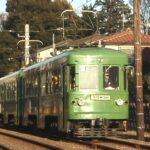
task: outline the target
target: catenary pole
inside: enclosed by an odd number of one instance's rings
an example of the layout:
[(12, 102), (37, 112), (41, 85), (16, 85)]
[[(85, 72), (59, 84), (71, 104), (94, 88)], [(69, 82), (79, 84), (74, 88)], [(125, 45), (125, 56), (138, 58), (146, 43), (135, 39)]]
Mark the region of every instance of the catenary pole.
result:
[(142, 58), (141, 41), (141, 0), (134, 0), (134, 39), (135, 57), (135, 61), (136, 79), (136, 108), (137, 126), (137, 139), (140, 140), (144, 141), (144, 116), (143, 99), (143, 88), (142, 71)]
[(30, 39), (28, 38), (30, 38), (29, 33), (29, 24), (25, 24), (25, 65), (26, 67), (29, 63), (30, 58), (28, 57), (30, 57), (29, 50), (29, 43)]

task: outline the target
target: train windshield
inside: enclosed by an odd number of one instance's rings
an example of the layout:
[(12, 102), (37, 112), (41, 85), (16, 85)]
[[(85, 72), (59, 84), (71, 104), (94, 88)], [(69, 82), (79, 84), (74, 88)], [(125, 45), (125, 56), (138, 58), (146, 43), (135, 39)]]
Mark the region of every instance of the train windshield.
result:
[(79, 76), (79, 86), (80, 90), (96, 90), (98, 87), (98, 66), (94, 65), (87, 65), (89, 66), (85, 65), (81, 65), (80, 67)]
[(113, 66), (109, 65), (110, 66), (104, 66), (103, 69), (103, 75), (104, 81), (103, 79), (104, 83), (105, 84), (103, 84), (105, 89), (107, 90), (111, 90), (116, 89), (119, 87), (119, 68), (117, 66)]

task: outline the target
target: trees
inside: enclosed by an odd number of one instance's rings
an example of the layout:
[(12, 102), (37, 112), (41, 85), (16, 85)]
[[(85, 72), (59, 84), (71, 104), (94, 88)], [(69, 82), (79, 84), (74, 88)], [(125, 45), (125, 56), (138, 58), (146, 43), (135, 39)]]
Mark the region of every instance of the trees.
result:
[(85, 6), (84, 5), (83, 10), (85, 10), (85, 12), (83, 11), (81, 18), (82, 22), (83, 20), (82, 28), (86, 30), (82, 30), (85, 32), (81, 34), (85, 34), (83, 35), (86, 36), (93, 34), (98, 31), (98, 21), (97, 10), (95, 9), (94, 8), (91, 4), (90, 6)]
[[(7, 20), (3, 19), (1, 25), (1, 29), (0, 36), (5, 38), (0, 38), (0, 50), (1, 56), (5, 56), (5, 62), (3, 57), (1, 57), (2, 63), (6, 64), (6, 60), (8, 65), (6, 73), (7, 73), (11, 70), (16, 70), (20, 68), (23, 56), (24, 56), (24, 43), (17, 45), (17, 43), (20, 39), (17, 34), (24, 36), (25, 34), (24, 32), (25, 24), (30, 24), (30, 40), (39, 40), (43, 42), (43, 47), (47, 46), (52, 44), (52, 38), (55, 33), (55, 42), (61, 41), (65, 38), (70, 38), (75, 39), (83, 37), (90, 35), (99, 30), (102, 35), (106, 33), (110, 34), (117, 31), (121, 31), (121, 29), (128, 27), (132, 25), (127, 22), (122, 23), (123, 13), (127, 19), (132, 22), (132, 18), (128, 6), (123, 3), (123, 0), (96, 0), (95, 5), (85, 6), (84, 5), (83, 9), (95, 12), (98, 11), (98, 25), (97, 23), (97, 19), (94, 13), (84, 13), (81, 15), (77, 15), (75, 11), (72, 11), (72, 13), (64, 13), (64, 30), (63, 30), (62, 12), (65, 10), (71, 10), (72, 6), (68, 2), (67, 0), (7, 0), (7, 9), (8, 15)], [(30, 52), (34, 52), (41, 47), (38, 43), (30, 43)], [(0, 69), (5, 70), (4, 67)], [(64, 31), (64, 37), (62, 31)], [(10, 48), (12, 49), (10, 52)]]
[(13, 34), (11, 34), (7, 32), (0, 32), (0, 38), (1, 36), (0, 41), (0, 76), (2, 76), (8, 74), (8, 73), (18, 69), (19, 66), (20, 68), (20, 60), (18, 59), (22, 58), (18, 56), (19, 54), (19, 52), (14, 45), (16, 45), (16, 41), (12, 35)]
[(98, 14), (99, 26), (99, 30), (101, 34), (110, 34), (115, 32), (119, 32), (125, 29), (125, 28), (132, 27), (133, 23), (133, 16), (129, 7), (126, 3), (125, 5), (123, 0), (96, 0), (94, 7), (98, 7)]
[[(97, 21), (96, 15), (96, 11), (93, 10), (92, 7), (83, 6), (82, 10), (78, 11), (74, 10), (67, 10), (63, 13), (64, 23), (65, 36), (70, 38), (75, 39), (81, 38), (92, 34), (95, 32), (96, 32), (96, 19)], [(69, 19), (69, 23), (68, 21)]]
[[(23, 1), (17, 0), (9, 0), (7, 3), (7, 9), (6, 9), (9, 14), (7, 21), (4, 24), (4, 29), (10, 30), (11, 29), (16, 31), (20, 31), (24, 30), (24, 25), (29, 23), (31, 32), (30, 34), (31, 38), (37, 39), (41, 40), (44, 44), (44, 46), (51, 44), (52, 40), (51, 39), (53, 33), (54, 33), (58, 36), (56, 36), (56, 41), (60, 40), (62, 38), (62, 34), (56, 30), (58, 27), (62, 27), (61, 13), (63, 10), (71, 8), (71, 7), (67, 2), (66, 0), (59, 0), (55, 1), (49, 0), (21, 0)], [(34, 32), (31, 31), (38, 31), (38, 34)]]
[(143, 0), (142, 3), (142, 13), (143, 27), (144, 33), (149, 34), (150, 34), (150, 1), (148, 0)]
[[(63, 39), (61, 31), (57, 30), (58, 28), (62, 27), (62, 23), (61, 12), (66, 9), (72, 9), (71, 5), (67, 2), (67, 0), (34, 0), (7, 0), (7, 6), (6, 10), (8, 14), (7, 19), (7, 20), (2, 19), (1, 25), (0, 40), (0, 44), (1, 62), (2, 66), (0, 66), (0, 67), (3, 72), (2, 74), (6, 74), (10, 71), (14, 71), (20, 68), (20, 64), (24, 55), (24, 43), (20, 44), (17, 47), (17, 43), (20, 39), (18, 38), (18, 34), (19, 34), (24, 37), (24, 32), (25, 24), (29, 24), (30, 26), (30, 39), (39, 40), (40, 40), (44, 43), (43, 46), (44, 47), (51, 44), (52, 42), (52, 36), (54, 33), (56, 38), (55, 40), (56, 42), (61, 40)], [(38, 43), (30, 43), (30, 49), (33, 53), (39, 47)]]
[[(144, 33), (149, 34), (150, 34), (150, 1), (148, 0), (142, 0), (141, 3), (142, 8), (141, 6), (142, 16), (142, 24)], [(133, 7), (133, 3), (134, 1), (133, 0), (129, 0), (130, 3)]]

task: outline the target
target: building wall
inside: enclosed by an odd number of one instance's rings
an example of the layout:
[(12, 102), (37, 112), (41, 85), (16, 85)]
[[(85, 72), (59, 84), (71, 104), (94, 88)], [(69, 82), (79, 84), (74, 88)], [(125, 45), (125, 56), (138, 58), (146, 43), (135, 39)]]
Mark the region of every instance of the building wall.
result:
[(50, 49), (46, 49), (42, 51), (38, 52), (37, 51), (36, 58), (37, 62), (40, 62), (48, 58), (52, 57), (53, 49), (54, 48), (48, 48)]
[(134, 46), (130, 45), (105, 45), (105, 48), (109, 48), (117, 50), (120, 50), (128, 54), (129, 55), (133, 55), (134, 53)]

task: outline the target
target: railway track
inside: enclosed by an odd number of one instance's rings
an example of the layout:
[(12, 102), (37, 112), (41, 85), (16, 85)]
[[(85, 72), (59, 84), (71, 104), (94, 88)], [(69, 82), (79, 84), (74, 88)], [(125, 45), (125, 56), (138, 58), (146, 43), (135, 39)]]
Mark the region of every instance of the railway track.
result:
[(117, 150), (123, 149), (134, 150), (134, 149), (137, 150), (137, 149), (148, 150), (150, 149), (150, 144), (147, 142), (140, 141), (133, 139), (124, 139), (112, 137), (104, 137), (100, 140), (102, 140), (102, 144), (106, 145), (110, 147), (110, 149)]
[[(75, 141), (83, 144), (88, 145), (91, 147), (98, 149), (115, 150), (127, 150), (125, 149), (132, 150), (142, 150), (149, 150), (150, 148), (150, 135), (149, 133), (145, 133), (145, 141), (142, 141), (136, 140), (136, 131), (132, 131), (124, 132), (119, 131), (117, 132), (116, 132), (115, 136), (107, 136), (109, 137), (104, 136), (98, 139), (85, 141), (86, 140), (77, 140)], [(73, 139), (72, 139), (73, 141), (75, 140)]]
[(111, 137), (100, 137), (102, 138), (92, 140), (88, 139), (84, 140), (78, 139), (74, 139), (66, 138), (68, 139), (62, 138), (58, 138), (58, 137), (54, 139), (48, 137), (41, 134), (37, 135), (32, 135), (29, 133), (22, 133), (14, 131), (4, 129), (0, 129), (0, 149), (5, 150), (23, 150), (21, 149), (28, 150), (32, 149), (41, 150), (73, 150), (71, 149), (80, 150), (89, 150), (93, 149), (108, 150), (126, 150), (124, 149), (132, 150), (136, 149), (135, 150), (139, 149), (146, 150), (150, 149), (150, 144), (147, 142), (142, 142), (134, 139), (129, 136), (129, 139), (127, 135), (124, 137), (127, 139), (123, 139), (124, 136), (120, 137), (121, 138)]
[(0, 143), (0, 150), (9, 150), (11, 149), (7, 147), (9, 146), (4, 146), (4, 145)]
[(149, 150), (150, 148), (150, 143), (146, 142), (142, 142), (134, 139), (123, 139), (112, 137), (102, 137), (98, 139), (85, 141), (86, 140), (68, 139), (69, 140), (74, 141), (74, 142), (87, 145), (93, 148), (93, 149), (108, 150), (127, 150), (125, 149), (130, 150)]
[(0, 145), (0, 149), (7, 150), (19, 150), (24, 149), (24, 150), (28, 149), (28, 150), (32, 149), (43, 150), (62, 150), (61, 148), (47, 143), (43, 141), (45, 140), (40, 141), (40, 138), (36, 138), (36, 137), (24, 134), (18, 133), (13, 131), (0, 129), (0, 141), (1, 141)]
[(55, 138), (57, 139), (50, 139), (46, 137), (41, 136), (37, 136), (24, 133), (22, 133), (14, 131), (4, 129), (0, 129), (0, 150), (20, 150), (34, 150), (32, 149), (41, 150), (73, 150), (71, 149), (80, 150), (89, 150), (93, 149), (88, 146), (84, 145), (69, 141), (65, 141), (61, 139)]

